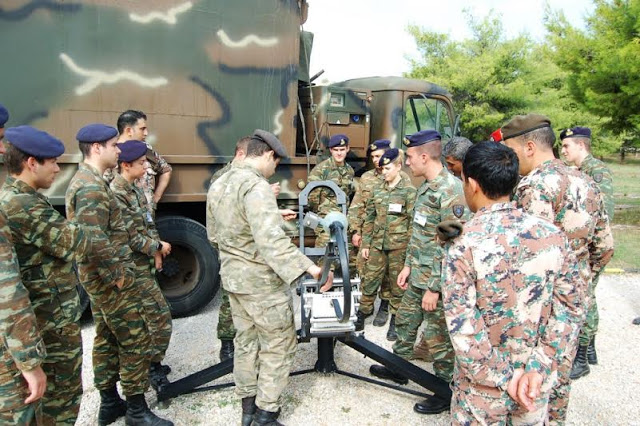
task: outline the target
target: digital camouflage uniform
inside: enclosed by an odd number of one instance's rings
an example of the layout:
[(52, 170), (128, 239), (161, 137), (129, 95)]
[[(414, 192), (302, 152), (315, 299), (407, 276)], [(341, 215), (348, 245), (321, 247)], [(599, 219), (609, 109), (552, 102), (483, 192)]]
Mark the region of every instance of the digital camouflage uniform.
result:
[(148, 209), (146, 199), (141, 190), (127, 181), (122, 175), (116, 174), (110, 185), (121, 210), (124, 223), (129, 235), (128, 243), (133, 253), (133, 261), (135, 265), (135, 286), (141, 293), (141, 301), (145, 311), (145, 316), (148, 320), (149, 332), (151, 334), (152, 352), (151, 362), (161, 362), (164, 358), (165, 354), (170, 342), (172, 331), (172, 320), (169, 306), (155, 278), (155, 263), (154, 258), (160, 239), (152, 216)]
[[(510, 203), (496, 203), (477, 212), (465, 226), (462, 236), (454, 240), (445, 258), (442, 293), (445, 316), (456, 356), (451, 411), (453, 424), (543, 424), (546, 419), (549, 392), (556, 378), (556, 368), (567, 350), (583, 317), (583, 287), (573, 284), (580, 279), (572, 249), (564, 233), (548, 221), (523, 212)], [(536, 410), (529, 412), (510, 397), (506, 391), (514, 370), (519, 368), (540, 373), (543, 378), (541, 393), (535, 402)]]
[(389, 300), (391, 314), (395, 315), (401, 302), (404, 291), (396, 284), (398, 275), (403, 268), (405, 263), (406, 250), (411, 233), (411, 224), (416, 196), (416, 190), (413, 186), (410, 179), (406, 176), (400, 176), (400, 181), (392, 188), (387, 181), (375, 187), (366, 203), (365, 218), (362, 228), (363, 241), (362, 248), (370, 250), (369, 258), (366, 262), (367, 279), (361, 286), (362, 293), (359, 310), (365, 314), (372, 314), (377, 291), (383, 282), (393, 283), (390, 289), (391, 296)]
[[(580, 165), (579, 169), (594, 180), (604, 198), (605, 207), (610, 225), (613, 221), (615, 205), (613, 197), (613, 182), (611, 171), (606, 167), (605, 163), (595, 158), (590, 153)], [(579, 338), (579, 344), (586, 347), (598, 331), (599, 317), (595, 293), (600, 273), (592, 275), (592, 282), (589, 291), (589, 296), (591, 300), (587, 313), (586, 320), (582, 327)]]
[(407, 289), (404, 294), (396, 316), (396, 330), (398, 338), (392, 347), (395, 353), (407, 359), (412, 358), (417, 332), (423, 320), (425, 321), (424, 340), (428, 347), (436, 376), (448, 382), (452, 379), (454, 356), (445, 322), (442, 305), (442, 296), (438, 300), (435, 311), (423, 311), (422, 300), (426, 290), (440, 292), (441, 273), (432, 274), (432, 270), (440, 271), (444, 253), (443, 249), (436, 240), (436, 226), (444, 220), (456, 220), (464, 223), (469, 217), (470, 213), (465, 203), (461, 181), (450, 174), (444, 166), (433, 181), (425, 181), (418, 190), (414, 210), (411, 238), (406, 253), (405, 265), (411, 268)]
[(0, 205), (5, 212), (20, 266), (23, 285), (28, 289), (32, 305), (38, 321), (38, 327), (47, 349), (43, 369), (47, 376), (47, 390), (43, 398), (43, 415), (46, 424), (74, 424), (79, 411), (82, 392), (81, 374), (82, 344), (78, 321), (81, 315), (80, 303), (76, 288), (78, 282), (72, 263), (90, 256), (110, 271), (116, 271), (119, 267), (114, 261), (106, 240), (96, 236), (92, 244), (88, 231), (66, 220), (49, 202), (46, 197), (21, 180), (9, 176), (0, 192)]
[[(70, 183), (66, 193), (66, 212), (69, 219), (89, 227), (93, 235), (106, 234), (109, 240), (113, 258), (119, 262), (122, 268), (118, 274), (109, 274), (101, 267), (91, 260), (78, 262), (78, 270), (81, 283), (90, 297), (96, 332), (93, 349), (94, 384), (98, 390), (111, 390), (120, 379), (124, 396), (143, 394), (149, 386), (148, 378), (151, 353), (151, 341), (144, 309), (141, 303), (141, 293), (134, 283), (135, 266), (132, 261), (132, 254), (128, 244), (129, 235), (123, 222), (122, 213), (114, 196), (107, 183), (96, 169), (85, 163), (80, 163), (79, 168)], [(115, 284), (124, 275), (125, 279), (122, 288), (118, 289)]]
[(12, 244), (11, 235), (4, 213), (0, 209), (0, 333), (3, 343), (0, 347), (0, 424), (13, 425), (25, 425), (42, 424), (42, 399), (25, 406), (24, 401), (30, 394), (21, 373), (42, 366), (46, 356), (45, 345), (38, 328), (37, 321), (30, 299), (28, 290), (21, 281), (17, 256)]
[(283, 222), (272, 189), (262, 174), (248, 164), (242, 164), (234, 167), (210, 187), (207, 200), (207, 216), (209, 237), (218, 248), (220, 253), (222, 282), (230, 297), (234, 324), (237, 330), (235, 341), (234, 372), (237, 393), (240, 398), (256, 396), (256, 405), (263, 410), (275, 412), (280, 408), (279, 398), (287, 383), (296, 348), (296, 337), (290, 284), (314, 264), (291, 243), (282, 228)]
[[(582, 279), (575, 282), (576, 286), (588, 286), (577, 290), (586, 297), (580, 302), (585, 306), (589, 306), (588, 290), (592, 276), (600, 273), (613, 255), (613, 240), (602, 197), (591, 181), (586, 179), (580, 171), (567, 167), (558, 159), (545, 161), (520, 180), (515, 192), (514, 199), (519, 208), (550, 221), (564, 231), (575, 254), (579, 272)], [(564, 423), (568, 406), (571, 381), (569, 377), (577, 347), (577, 329), (576, 339), (570, 343), (558, 368), (558, 382), (552, 391), (549, 403), (550, 421), (560, 424)]]
[(149, 165), (144, 176), (136, 180), (135, 184), (142, 190), (146, 198), (148, 211), (155, 217), (155, 213), (156, 205), (153, 200), (156, 187), (156, 176), (172, 171), (171, 165), (153, 149), (151, 145), (147, 143), (147, 152), (146, 157)]

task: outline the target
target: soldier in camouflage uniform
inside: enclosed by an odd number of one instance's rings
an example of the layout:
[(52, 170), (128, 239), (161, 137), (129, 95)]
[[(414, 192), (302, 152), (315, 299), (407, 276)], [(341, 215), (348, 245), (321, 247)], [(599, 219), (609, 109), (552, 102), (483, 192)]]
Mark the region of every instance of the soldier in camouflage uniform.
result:
[(134, 285), (138, 288), (148, 322), (152, 345), (152, 353), (150, 371), (150, 382), (155, 389), (169, 383), (166, 376), (171, 370), (169, 366), (161, 365), (170, 342), (172, 331), (172, 322), (170, 308), (155, 278), (155, 271), (162, 269), (163, 258), (171, 252), (171, 245), (160, 239), (152, 216), (147, 207), (147, 202), (142, 190), (134, 185), (134, 181), (144, 175), (147, 165), (146, 157), (147, 147), (142, 141), (129, 141), (117, 145), (121, 151), (118, 162), (119, 171), (109, 185), (121, 210), (124, 223), (129, 235), (129, 245), (133, 253), (133, 261), (136, 267)]
[[(436, 238), (436, 228), (439, 223), (445, 221), (466, 221), (470, 215), (464, 200), (461, 181), (450, 174), (441, 162), (441, 138), (438, 132), (431, 130), (424, 130), (408, 137), (404, 142), (407, 147), (407, 164), (415, 176), (426, 177), (425, 181), (418, 190), (415, 204), (411, 237), (406, 254), (405, 266), (398, 276), (397, 285), (406, 290), (396, 316), (397, 339), (393, 346), (394, 353), (411, 360), (418, 330), (424, 319), (426, 323), (424, 337), (434, 361), (434, 369), (436, 376), (448, 382), (452, 379), (454, 355), (446, 326), (440, 295), (441, 287), (441, 264), (444, 252)], [(450, 402), (434, 395), (415, 405), (414, 410), (422, 414), (436, 414), (449, 409)], [(406, 378), (397, 375), (385, 367), (373, 365), (370, 369), (371, 373), (382, 378), (395, 380), (400, 383), (407, 382)]]
[[(602, 271), (613, 255), (613, 241), (601, 194), (594, 184), (579, 171), (568, 167), (554, 157), (552, 149), (555, 139), (549, 118), (536, 114), (530, 114), (523, 116), (517, 116), (500, 129), (504, 143), (518, 154), (520, 173), (523, 176), (516, 189), (514, 198), (519, 208), (550, 221), (564, 231), (576, 256), (579, 271), (582, 279), (575, 282), (575, 286), (590, 285), (592, 277)], [(558, 368), (558, 381), (552, 391), (549, 403), (549, 417), (552, 424), (561, 424), (565, 422), (570, 390), (570, 372), (576, 352), (577, 340), (577, 328), (575, 338), (564, 353), (561, 363)], [(580, 294), (584, 294), (583, 306), (589, 306), (587, 287), (576, 290)]]
[(447, 169), (455, 176), (461, 178), (462, 164), (467, 151), (474, 144), (466, 138), (457, 136), (447, 142), (443, 149), (443, 157), (444, 157)]
[[(129, 235), (122, 219), (122, 213), (115, 198), (103, 176), (105, 169), (116, 166), (119, 152), (116, 142), (117, 132), (115, 128), (100, 124), (84, 126), (76, 135), (84, 158), (66, 191), (66, 212), (69, 219), (87, 226), (96, 234), (105, 233), (109, 239), (113, 257), (119, 261), (123, 268), (120, 274), (109, 277), (101, 266), (92, 261), (78, 262), (78, 270), (81, 283), (90, 297), (96, 332), (93, 349), (94, 385), (100, 392), (101, 402), (98, 420), (100, 425), (106, 425), (125, 414), (127, 423), (137, 424), (172, 425), (173, 423), (159, 418), (148, 408), (144, 394), (150, 384), (148, 379), (152, 349), (148, 320), (142, 307), (141, 293), (134, 283), (135, 266), (128, 243)], [(127, 400), (126, 404), (118, 395), (116, 384), (119, 379)]]
[(282, 219), (273, 193), (266, 180), (275, 173), (279, 160), (287, 154), (281, 143), (273, 134), (257, 129), (249, 142), (245, 160), (215, 181), (208, 191), (207, 212), (209, 238), (220, 252), (222, 284), (229, 293), (234, 324), (237, 330), (234, 363), (234, 376), (237, 394), (242, 398), (242, 424), (276, 425), (280, 407), (280, 395), (287, 383), (296, 347), (296, 340), (290, 284), (306, 271), (317, 279), (321, 273), (320, 268), (302, 254), (291, 242), (282, 229)]
[(567, 349), (583, 316), (581, 287), (574, 284), (580, 278), (573, 253), (565, 234), (552, 223), (517, 209), (509, 199), (518, 181), (518, 158), (512, 150), (494, 142), (480, 142), (470, 148), (464, 160), (462, 173), (466, 202), (475, 215), (464, 227), (463, 235), (455, 240), (446, 254), (442, 292), (445, 315), (456, 357), (451, 411), (453, 424), (542, 424), (546, 421), (549, 393), (556, 376), (556, 367)]
[[(614, 205), (612, 179), (611, 171), (606, 167), (605, 163), (595, 158), (591, 153), (591, 129), (584, 127), (575, 127), (561, 132), (560, 137), (562, 144), (562, 153), (566, 160), (574, 164), (584, 173), (594, 180), (604, 198), (606, 212), (611, 225), (614, 213)], [(589, 295), (591, 303), (588, 309), (586, 319), (580, 332), (578, 353), (574, 361), (571, 378), (576, 379), (589, 373), (589, 364), (597, 364), (597, 356), (595, 348), (595, 338), (598, 328), (599, 318), (595, 292), (599, 278), (599, 274), (592, 276), (592, 282), (589, 288)]]
[[(356, 330), (364, 328), (364, 317), (372, 313), (376, 294), (383, 281), (396, 283), (398, 275), (404, 266), (406, 250), (411, 233), (410, 227), (416, 195), (416, 190), (407, 176), (401, 176), (401, 170), (404, 157), (396, 147), (386, 151), (379, 161), (383, 176), (383, 185), (375, 187), (366, 205), (365, 220), (363, 225), (362, 256), (367, 263), (367, 268), (370, 272), (367, 280), (361, 287), (362, 295), (357, 315)], [(397, 338), (395, 327), (395, 316), (405, 291), (395, 284), (391, 290), (391, 318), (387, 336), (388, 340), (393, 341)]]

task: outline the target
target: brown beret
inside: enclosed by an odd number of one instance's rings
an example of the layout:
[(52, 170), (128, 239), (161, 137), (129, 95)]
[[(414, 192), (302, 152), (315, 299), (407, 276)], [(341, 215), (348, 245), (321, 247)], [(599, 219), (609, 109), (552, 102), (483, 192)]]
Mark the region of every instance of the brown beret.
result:
[(551, 123), (549, 118), (540, 114), (531, 113), (526, 115), (518, 115), (513, 118), (501, 128), (502, 134), (502, 141), (511, 138), (523, 135), (529, 132), (546, 127), (551, 127)]

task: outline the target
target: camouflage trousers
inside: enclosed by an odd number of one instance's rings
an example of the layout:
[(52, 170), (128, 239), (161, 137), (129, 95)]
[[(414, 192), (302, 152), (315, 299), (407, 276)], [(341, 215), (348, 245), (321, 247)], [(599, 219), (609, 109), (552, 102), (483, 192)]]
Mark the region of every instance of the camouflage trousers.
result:
[(25, 406), (0, 412), (0, 425), (33, 426), (41, 426), (45, 424), (42, 415), (42, 402), (40, 400)]
[(217, 332), (217, 336), (219, 340), (233, 340), (236, 335), (236, 330), (233, 324), (233, 320), (231, 310), (231, 306), (229, 300), (229, 293), (225, 289), (221, 287), (221, 302), (218, 319)]
[(551, 391), (549, 399), (549, 425), (565, 425), (571, 390), (571, 382), (570, 375), (577, 350), (577, 342), (573, 342), (572, 346), (568, 348), (557, 369), (557, 380)]
[(402, 301), (396, 315), (396, 330), (398, 337), (393, 346), (394, 353), (406, 359), (413, 358), (417, 333), (423, 321), (425, 321), (424, 337), (429, 353), (428, 361), (433, 362), (434, 372), (436, 376), (447, 382), (451, 381), (453, 373), (455, 355), (446, 325), (441, 296), (434, 311), (423, 311), (422, 306), (422, 300), (425, 290), (421, 289), (409, 284), (403, 296)]
[[(364, 276), (367, 278), (361, 281), (361, 295), (359, 310), (365, 314), (371, 314), (374, 308), (374, 304), (378, 291), (380, 290), (382, 300), (388, 300), (390, 305), (390, 312), (395, 315), (401, 303), (404, 292), (396, 283), (398, 275), (403, 268), (405, 259), (406, 249), (388, 250), (379, 250), (375, 248), (370, 248), (369, 259), (364, 261)], [(386, 292), (381, 291), (385, 282), (387, 286)]]
[(236, 393), (241, 398), (256, 396), (256, 405), (263, 410), (275, 412), (280, 408), (280, 396), (287, 384), (296, 349), (296, 335), (293, 314), (293, 302), (289, 289), (268, 294), (257, 294), (257, 295), (229, 293), (234, 325), (237, 330), (235, 341), (234, 368), (233, 372), (236, 385)]
[[(357, 271), (360, 277), (361, 281), (361, 289), (365, 286), (368, 280), (368, 275), (370, 274), (370, 270), (368, 267), (368, 261), (362, 257), (361, 251), (358, 252), (356, 259), (356, 263)], [(392, 297), (390, 284), (387, 275), (385, 274), (380, 285), (378, 290), (378, 294), (381, 300), (389, 301)]]
[(146, 277), (142, 274), (137, 274), (135, 286), (136, 285), (141, 291), (144, 314), (150, 335), (151, 341), (151, 349), (152, 353), (151, 362), (161, 362), (164, 358), (170, 342), (172, 333), (172, 319), (169, 306), (156, 280), (154, 274)]
[(61, 328), (49, 330), (41, 333), (47, 349), (47, 355), (42, 367), (47, 377), (46, 391), (42, 399), (42, 416), (44, 425), (74, 425), (78, 416), (82, 394), (82, 382), (81, 378), (82, 364), (82, 344), (81, 331), (78, 323), (72, 323)]
[(595, 276), (592, 280), (588, 292), (588, 298), (590, 301), (585, 321), (581, 328), (579, 336), (579, 345), (583, 346), (587, 346), (596, 334), (598, 330), (599, 320), (599, 316), (596, 295), (596, 288), (599, 280), (599, 276)]

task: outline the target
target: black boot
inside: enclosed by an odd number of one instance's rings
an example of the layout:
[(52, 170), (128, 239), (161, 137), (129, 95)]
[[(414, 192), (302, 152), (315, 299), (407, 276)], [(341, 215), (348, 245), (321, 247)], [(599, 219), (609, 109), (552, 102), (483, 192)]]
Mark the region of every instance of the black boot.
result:
[(255, 413), (257, 408), (255, 402), (256, 396), (248, 397), (242, 399), (242, 420), (241, 422), (242, 426), (250, 426), (254, 418)]
[(391, 315), (390, 323), (389, 324), (389, 328), (387, 332), (386, 337), (388, 341), (393, 341), (397, 340), (397, 336), (395, 324), (395, 315)]
[(386, 380), (390, 380), (402, 385), (406, 385), (408, 383), (408, 379), (405, 377), (390, 370), (386, 367), (381, 365), (372, 365), (369, 370), (371, 374), (375, 376)]
[(171, 384), (167, 377), (166, 373), (163, 372), (167, 370), (158, 362), (154, 362), (150, 364), (149, 377), (150, 384), (155, 391), (157, 392), (164, 386)]
[(120, 397), (115, 386), (112, 389), (99, 391), (101, 400), (98, 417), (98, 426), (105, 426), (114, 422), (119, 418), (125, 415), (127, 408), (127, 403), (123, 400)]
[(443, 399), (436, 395), (432, 395), (426, 399), (414, 405), (414, 411), (421, 414), (438, 414), (450, 410), (451, 401), (449, 400)]
[(355, 331), (360, 331), (364, 330), (364, 323), (366, 318), (372, 315), (370, 314), (372, 313), (366, 314), (364, 313), (359, 310), (358, 312), (357, 310), (357, 319), (355, 323)]
[(632, 324), (636, 325), (640, 325), (640, 317), (635, 318), (632, 322)]
[(388, 318), (389, 310), (389, 301), (385, 300), (381, 300), (380, 306), (375, 318), (374, 317), (373, 325), (379, 327), (383, 326), (386, 322)]
[(277, 421), (280, 413), (280, 409), (276, 412), (271, 412), (263, 410), (258, 407), (257, 406), (253, 421), (251, 424), (253, 426), (263, 425), (272, 426), (284, 426), (283, 424)]
[(220, 360), (221, 362), (233, 358), (235, 349), (233, 340), (221, 340), (220, 356)]
[(575, 358), (573, 364), (570, 376), (571, 380), (575, 380), (586, 375), (590, 373), (590, 370), (586, 355), (587, 353), (587, 346), (580, 345)]
[(596, 351), (595, 346), (595, 335), (590, 341), (590, 342), (587, 348), (587, 354), (586, 352), (587, 360), (589, 365), (596, 365), (598, 364), (598, 360)]
[(170, 421), (161, 418), (155, 415), (148, 407), (144, 394), (138, 394), (127, 397), (127, 408), (125, 420), (125, 424), (128, 426), (173, 426), (174, 424)]

